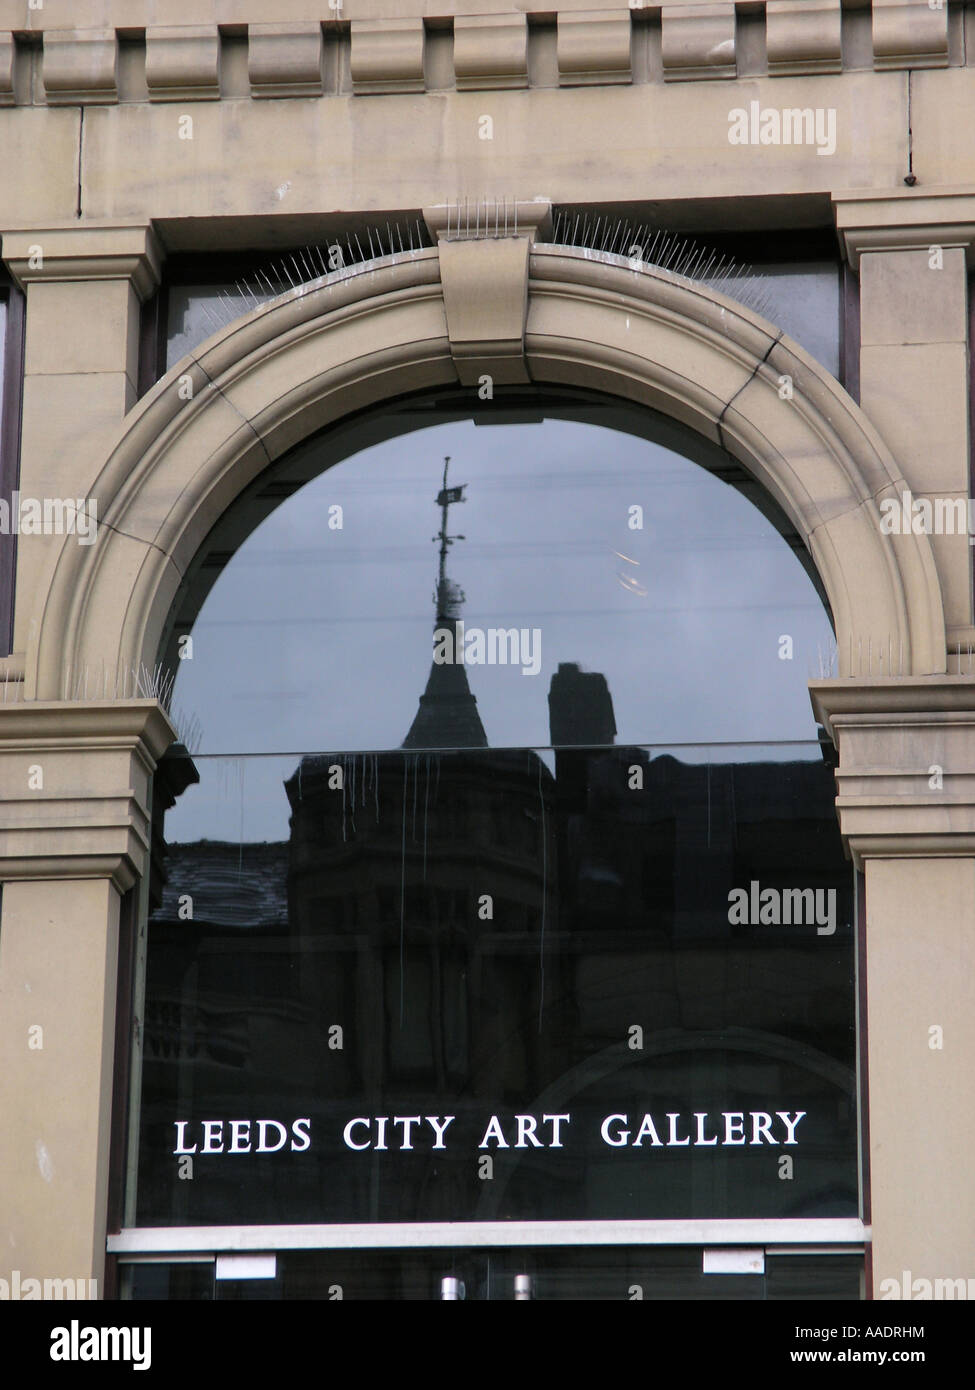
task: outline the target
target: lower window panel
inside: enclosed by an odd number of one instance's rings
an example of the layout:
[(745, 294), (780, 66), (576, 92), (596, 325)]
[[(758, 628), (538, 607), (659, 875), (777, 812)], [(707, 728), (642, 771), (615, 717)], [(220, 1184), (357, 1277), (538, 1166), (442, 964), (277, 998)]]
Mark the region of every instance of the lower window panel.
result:
[[(122, 1297), (137, 1300), (436, 1300), (461, 1297), (473, 1301), (540, 1300), (858, 1301), (863, 1297), (863, 1254), (767, 1255), (754, 1261), (761, 1273), (704, 1273), (704, 1252), (698, 1247), (555, 1248), (286, 1251), (273, 1258), (273, 1277), (219, 1278), (216, 1262), (126, 1264), (122, 1266)], [(220, 1268), (220, 1274), (233, 1273), (233, 1265)]]

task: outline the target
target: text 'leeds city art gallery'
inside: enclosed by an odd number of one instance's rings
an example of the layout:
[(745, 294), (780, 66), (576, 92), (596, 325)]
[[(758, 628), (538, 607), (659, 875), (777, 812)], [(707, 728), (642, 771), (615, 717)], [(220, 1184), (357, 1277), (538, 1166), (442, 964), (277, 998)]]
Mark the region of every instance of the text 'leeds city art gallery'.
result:
[(975, 1293), (975, 710), (970, 295), (975, 228), (975, 4), (923, 0), (513, 4), (507, 0), (0, 0), (0, 1285), (5, 1297), (197, 1298), (896, 1299)]

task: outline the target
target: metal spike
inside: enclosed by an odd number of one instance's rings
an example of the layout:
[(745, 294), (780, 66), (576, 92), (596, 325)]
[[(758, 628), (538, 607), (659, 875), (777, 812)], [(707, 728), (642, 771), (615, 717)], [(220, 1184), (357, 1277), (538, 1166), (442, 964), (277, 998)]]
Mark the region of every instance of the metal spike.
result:
[(276, 297), (277, 293), (265, 271), (258, 271), (257, 274), (258, 282), (264, 281), (263, 282), (272, 298)]

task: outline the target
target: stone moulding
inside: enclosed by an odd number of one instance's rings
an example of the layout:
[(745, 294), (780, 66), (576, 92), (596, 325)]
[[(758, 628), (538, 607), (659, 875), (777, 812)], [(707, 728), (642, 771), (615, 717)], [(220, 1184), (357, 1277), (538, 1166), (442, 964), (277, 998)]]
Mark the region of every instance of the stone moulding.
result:
[(927, 0), (872, 0), (872, 22), (874, 65), (877, 69), (944, 67), (948, 62), (948, 0), (939, 6), (931, 6)]
[[(27, 231), (14, 229), (2, 233), (2, 257), (21, 288), (35, 281), (57, 282), (79, 280), (129, 280), (139, 298), (144, 300), (159, 284), (162, 252), (153, 228), (145, 225), (115, 224), (99, 225), (84, 224), (75, 227), (32, 228)], [(36, 254), (38, 247), (42, 253), (39, 259)]]
[(631, 39), (631, 23), (628, 10), (603, 12), (563, 13), (558, 15), (557, 55), (561, 86), (627, 83), (631, 81), (630, 55)]
[(454, 20), (454, 70), (457, 90), (528, 87), (528, 29), (526, 16), (522, 14), (459, 16)]
[[(841, 674), (847, 674), (853, 637), (898, 651), (904, 673), (937, 674), (945, 670), (944, 617), (929, 537), (881, 534), (878, 499), (902, 486), (893, 458), (854, 401), (801, 349), (741, 305), (673, 274), (618, 257), (541, 243), (492, 254), (506, 239), (467, 240), (456, 266), (435, 247), (380, 258), (299, 287), (238, 319), (176, 365), (127, 416), (94, 487), (100, 523), (97, 544), (80, 548), (68, 537), (54, 550), (38, 606), (25, 672), (26, 699), (63, 699), (67, 671), (131, 669), (155, 663), (171, 604), (205, 536), (240, 491), (274, 460), (318, 430), (391, 397), (469, 380), (470, 365), (499, 356), (532, 381), (593, 388), (648, 405), (688, 424), (732, 453), (779, 502), (805, 541), (821, 574), (836, 623)], [(444, 288), (479, 281), (479, 293), (502, 307), (501, 317), (479, 341), (476, 321)], [(778, 395), (783, 374), (793, 379), (793, 399)]]
[[(533, 39), (529, 14), (557, 20), (557, 60), (560, 86), (608, 85), (631, 82), (631, 26), (649, 15), (661, 18), (662, 80), (673, 82), (737, 77), (737, 13), (732, 0), (611, 3), (589, 9), (580, 4), (542, 11), (504, 10), (475, 14), (457, 13), (458, 3), (437, 11), (438, 22), (453, 24), (454, 75), (456, 90), (528, 87)], [(291, 19), (276, 21), (255, 1), (234, 6), (234, 23), (248, 31), (250, 93), (253, 98), (323, 96), (322, 33), (331, 31), (350, 43), (353, 86), (357, 93), (424, 92), (424, 26), (430, 6), (403, 3), (394, 15), (360, 5), (348, 16), (340, 4), (315, 6)], [(46, 100), (52, 105), (110, 103), (118, 101), (118, 47), (141, 23), (146, 35), (145, 72), (149, 101), (220, 99), (220, 36), (217, 23), (173, 26), (159, 25), (155, 7), (135, 7), (119, 27), (45, 28), (46, 9), (30, 10), (29, 32), (43, 36)], [(770, 77), (842, 72), (841, 0), (769, 0), (765, 8), (765, 39)], [(947, 67), (949, 0), (934, 8), (927, 0), (871, 0), (872, 51), (875, 70)], [(16, 57), (15, 30), (0, 32), (0, 106), (17, 103), (12, 73)]]
[(0, 106), (14, 105), (16, 100), (15, 91), (15, 68), (17, 55), (12, 33), (6, 32), (0, 32)]
[(260, 98), (321, 95), (323, 88), (323, 34), (321, 23), (250, 25), (248, 40), (248, 67), (251, 95)]
[(840, 752), (836, 773), (838, 813), (841, 831), (858, 867), (868, 858), (975, 857), (975, 678), (941, 676), (934, 678), (811, 681), (810, 690), (814, 711)]
[(737, 70), (736, 49), (736, 19), (733, 5), (713, 4), (665, 5), (661, 10), (664, 81), (734, 78)]
[(418, 18), (390, 21), (353, 21), (351, 27), (351, 72), (354, 92), (358, 94), (420, 92), (424, 91), (424, 29), (422, 19)]
[(766, 11), (766, 40), (769, 74), (786, 76), (817, 72), (834, 73), (842, 71), (841, 28), (842, 20), (840, 0), (768, 0)]
[[(87, 702), (26, 702), (0, 706), (0, 784), (5, 788), (0, 807), (0, 850), (5, 880), (111, 878), (122, 893), (132, 886), (148, 866), (150, 818), (149, 782), (160, 757), (177, 735), (155, 699)], [(37, 765), (43, 773), (43, 784), (32, 790), (29, 770)]]
[(115, 29), (71, 29), (67, 30), (46, 30), (43, 40), (42, 73), (47, 102), (51, 105), (102, 103), (117, 102), (118, 46)]
[(220, 40), (216, 25), (209, 26), (153, 27), (146, 30), (146, 79), (150, 101), (217, 100), (220, 96)]

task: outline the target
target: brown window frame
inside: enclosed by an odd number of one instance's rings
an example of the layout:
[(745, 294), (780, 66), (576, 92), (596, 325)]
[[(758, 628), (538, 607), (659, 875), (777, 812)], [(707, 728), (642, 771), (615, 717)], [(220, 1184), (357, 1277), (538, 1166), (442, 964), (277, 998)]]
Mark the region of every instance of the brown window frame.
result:
[[(25, 297), (5, 268), (0, 264), (0, 300), (6, 304), (6, 315), (2, 373), (0, 373), (0, 497), (10, 500), (18, 487), (20, 478), (20, 449), (24, 369), (24, 341)], [(13, 648), (13, 636), (17, 543), (16, 534), (0, 535), (0, 657), (9, 655)]]

